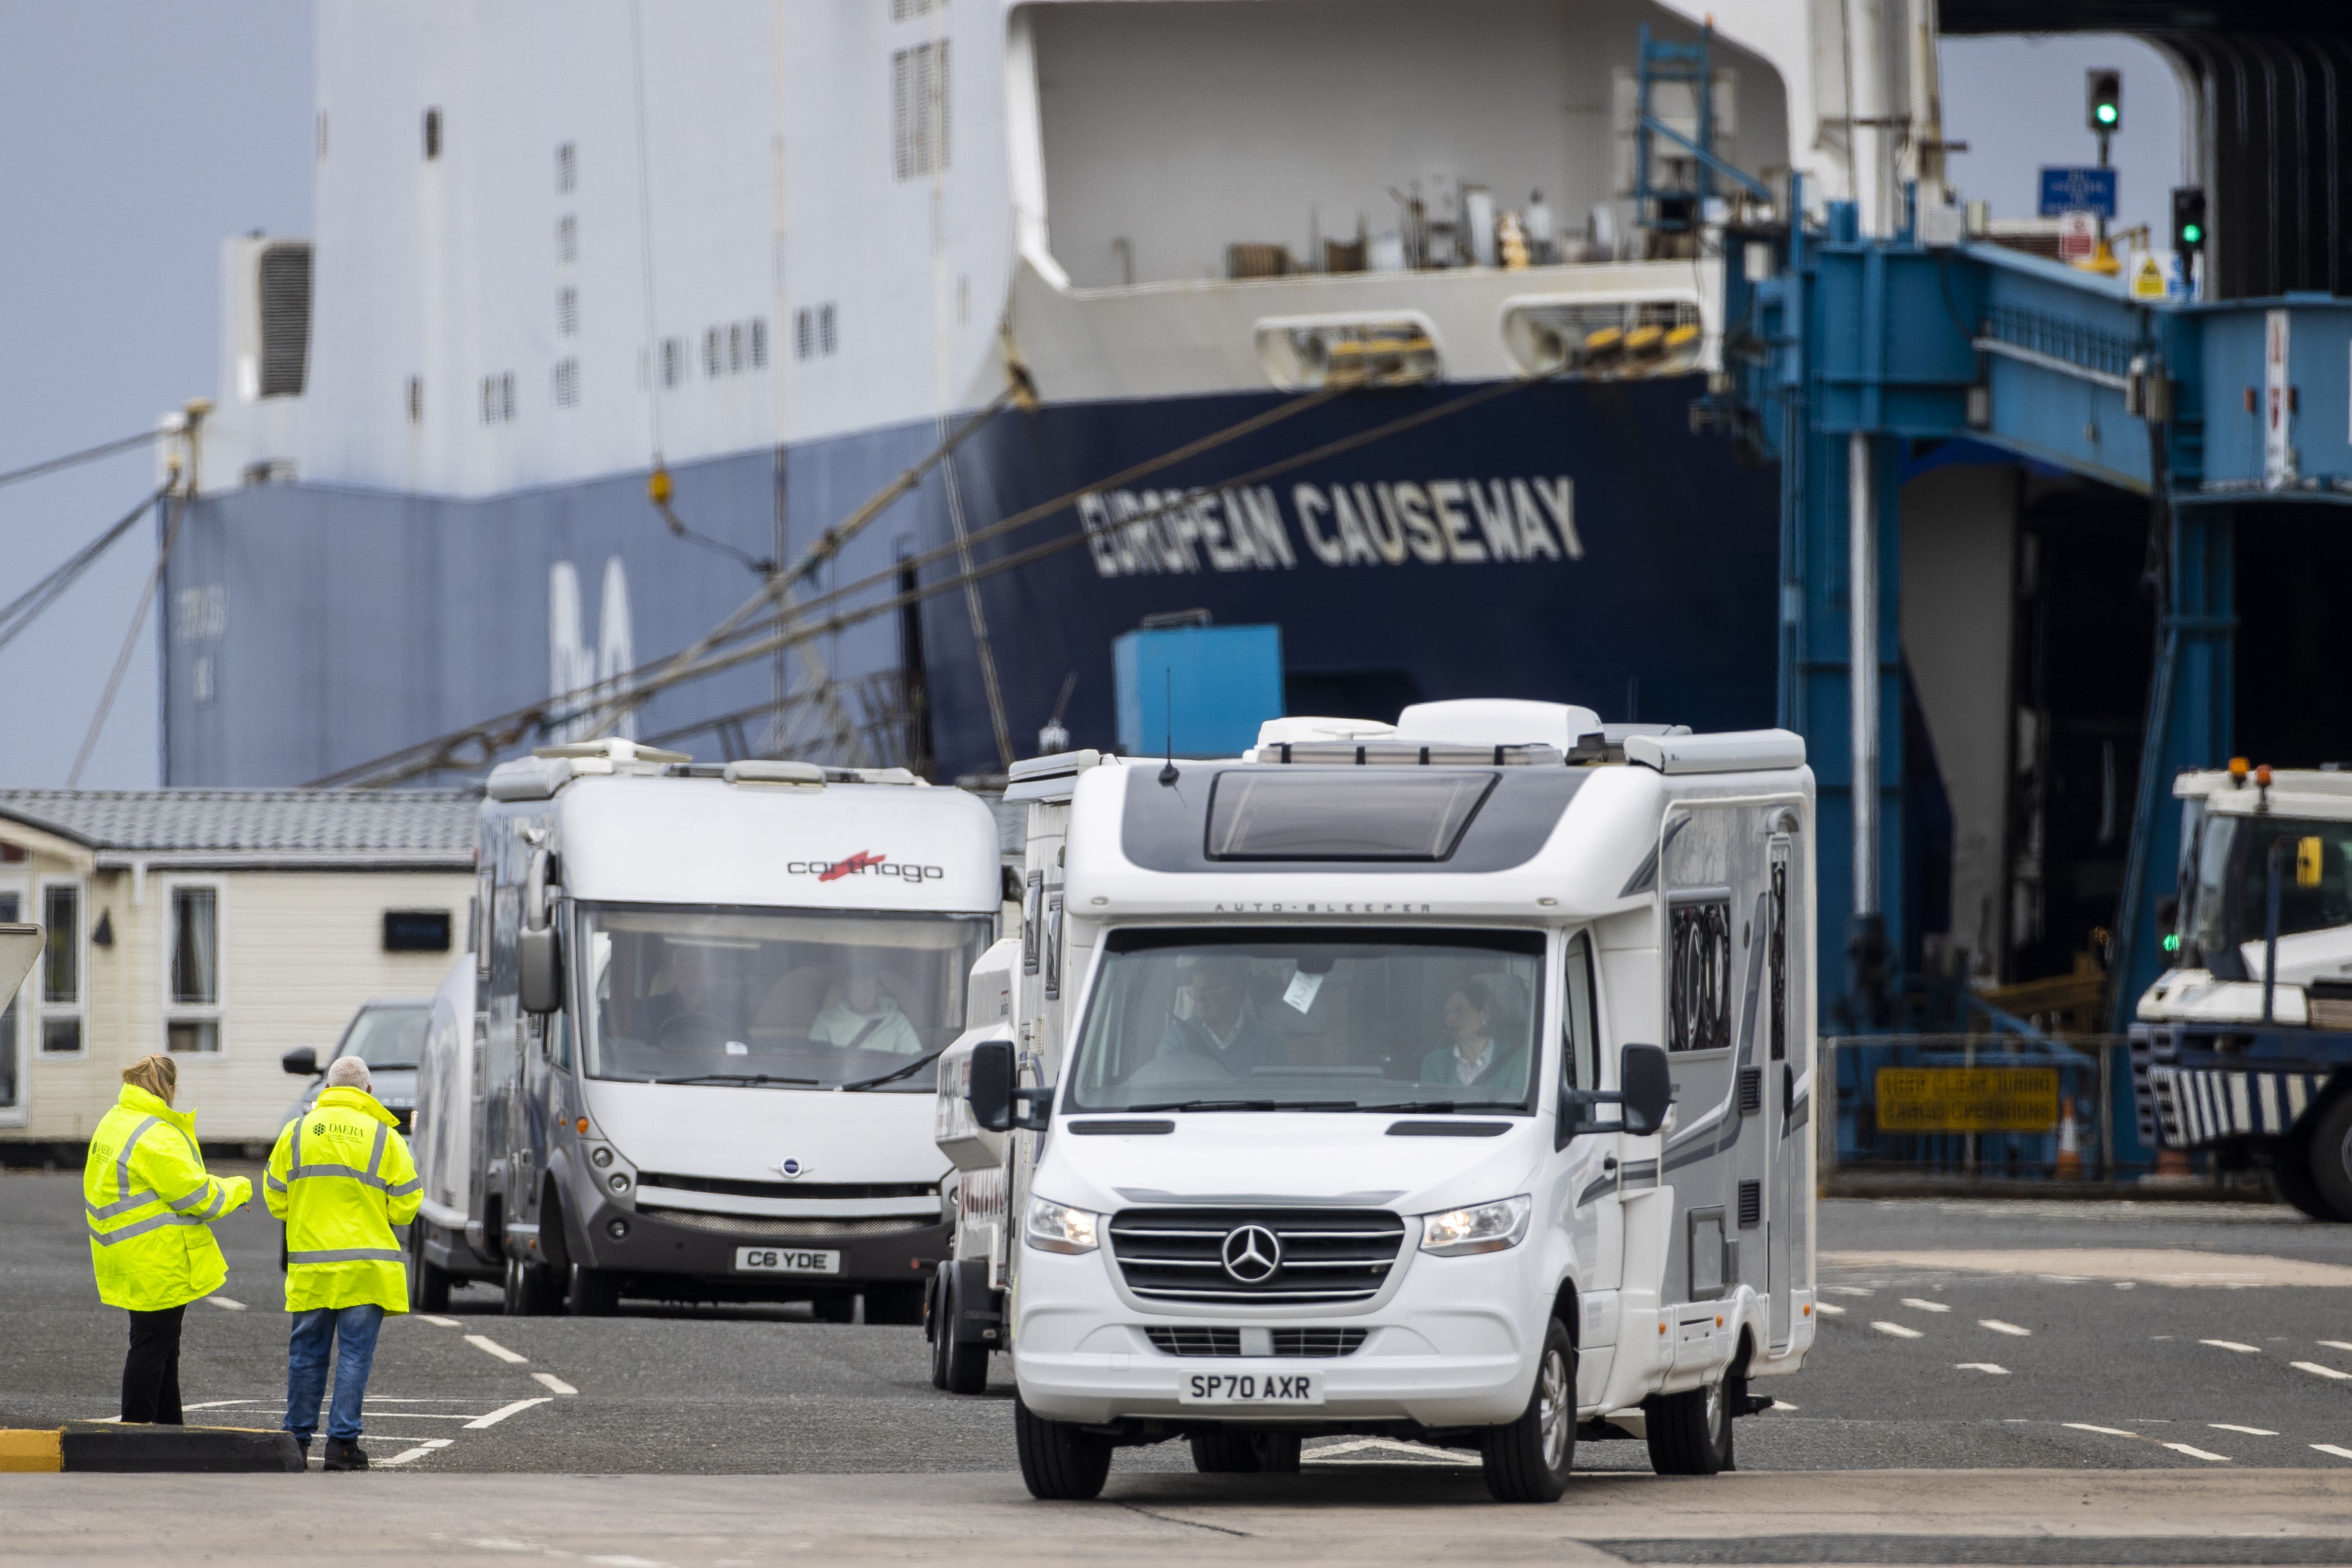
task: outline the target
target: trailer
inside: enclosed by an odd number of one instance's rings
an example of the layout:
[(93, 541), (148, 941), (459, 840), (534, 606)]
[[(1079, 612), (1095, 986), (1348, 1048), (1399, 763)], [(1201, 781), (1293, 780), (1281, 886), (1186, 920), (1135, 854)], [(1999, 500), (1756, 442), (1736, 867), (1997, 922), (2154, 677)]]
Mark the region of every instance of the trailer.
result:
[(804, 1301), (827, 1321), (918, 1321), (929, 1277), (946, 1254), (953, 1185), (930, 1129), (935, 1059), (962, 1026), (968, 972), (993, 936), (1001, 886), (995, 827), (985, 807), (963, 792), (929, 787), (903, 770), (850, 770), (786, 761), (702, 765), (621, 739), (551, 748), (493, 771), (484, 805), (470, 955), (436, 999), (415, 1142), (426, 1195), (410, 1243), (418, 1300), (442, 1301), (452, 1280), (490, 1275), (501, 1281), (507, 1312), (612, 1312), (621, 1300)]
[(1024, 921), (975, 967), (967, 1030), (941, 1061), (939, 1142), (961, 1173), (955, 1256), (935, 1299), (935, 1381), (976, 1391), (993, 1352), (1010, 1352), (1024, 1479), (1038, 1497), (1095, 1496), (1118, 1447), (1185, 1439), (1201, 1471), (1292, 1470), (1305, 1437), (1349, 1433), (1476, 1450), (1497, 1498), (1548, 1500), (1567, 1486), (1576, 1436), (1642, 1436), (1660, 1472), (1713, 1474), (1733, 1463), (1733, 1419), (1770, 1406), (1755, 1384), (1799, 1370), (1812, 1342), (1813, 784), (1798, 738), (1781, 731), (1699, 736), (1662, 726), (1605, 726), (1587, 709), (1478, 700), (1408, 707), (1395, 724), (1278, 719), (1241, 758), (1210, 762), (1069, 753), (1016, 764), (1006, 795), (1029, 807)]
[(2177, 888), (2159, 906), (2158, 923), (2170, 963), (2139, 1000), (2129, 1036), (2141, 1135), (2152, 1147), (2210, 1153), (2221, 1169), (2266, 1169), (2282, 1197), (2313, 1218), (2352, 1224), (2352, 773), (2252, 767), (2242, 757), (2224, 769), (2182, 773), (2175, 784), (2184, 817)]

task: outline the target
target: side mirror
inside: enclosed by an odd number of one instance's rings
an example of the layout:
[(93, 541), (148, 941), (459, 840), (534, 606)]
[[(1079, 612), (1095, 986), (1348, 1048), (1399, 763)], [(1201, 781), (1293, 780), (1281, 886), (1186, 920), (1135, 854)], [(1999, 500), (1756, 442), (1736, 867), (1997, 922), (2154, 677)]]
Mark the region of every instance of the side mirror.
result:
[(550, 924), (536, 930), (525, 929), (518, 935), (519, 977), (519, 1001), (522, 1011), (541, 1016), (558, 1011), (562, 1003), (561, 957), (555, 928)]
[(1008, 1131), (1013, 1124), (1015, 1065), (1012, 1042), (988, 1039), (972, 1047), (966, 1095), (976, 1123), (985, 1131), (998, 1132)]
[(282, 1069), (288, 1074), (301, 1076), (314, 1076), (320, 1071), (315, 1048), (305, 1046), (287, 1052), (281, 1058)]
[(1668, 1054), (1663, 1047), (1653, 1044), (1628, 1044), (1622, 1048), (1620, 1074), (1623, 1131), (1642, 1137), (1660, 1131), (1673, 1099)]

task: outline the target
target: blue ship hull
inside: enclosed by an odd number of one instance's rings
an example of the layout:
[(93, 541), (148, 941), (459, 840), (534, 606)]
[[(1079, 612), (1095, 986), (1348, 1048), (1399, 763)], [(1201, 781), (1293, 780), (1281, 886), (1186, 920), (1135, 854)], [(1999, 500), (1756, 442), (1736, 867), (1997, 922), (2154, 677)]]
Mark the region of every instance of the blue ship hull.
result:
[[(1218, 622), (1280, 626), (1291, 709), (1388, 719), (1403, 701), (1476, 695), (1549, 699), (1717, 729), (1763, 726), (1773, 719), (1779, 542), (1776, 477), (1687, 424), (1698, 379), (1526, 384), (1448, 413), (1463, 386), (1347, 394), (971, 549), (981, 567), (1058, 539), (1070, 546), (982, 578), (979, 592), (1012, 741), (1026, 755), (1068, 675), (1077, 676), (1066, 720), (1076, 745), (1114, 744), (1111, 639), (1150, 614), (1203, 608)], [(665, 656), (692, 642), (759, 585), (740, 564), (671, 535), (634, 476), (474, 500), (277, 484), (207, 497), (191, 510), (170, 566), (164, 629), (166, 779), (175, 784), (298, 784), (544, 699), (558, 687)], [(958, 514), (970, 532), (1283, 405), (1268, 393), (1052, 405), (1000, 415), (816, 576), (815, 591), (890, 574), (894, 563), (951, 545)], [(713, 460), (677, 470), (676, 510), (695, 529), (755, 556), (793, 558), (939, 440), (928, 423)], [(919, 568), (930, 596), (820, 638), (825, 666), (845, 679), (919, 661), (930, 742), (942, 777), (1001, 765), (967, 601), (951, 555)], [(780, 672), (765, 660), (647, 700), (635, 730), (649, 738), (772, 700)], [(1435, 417), (1300, 464), (1296, 458), (1419, 414)], [(714, 760), (761, 726), (677, 742)]]

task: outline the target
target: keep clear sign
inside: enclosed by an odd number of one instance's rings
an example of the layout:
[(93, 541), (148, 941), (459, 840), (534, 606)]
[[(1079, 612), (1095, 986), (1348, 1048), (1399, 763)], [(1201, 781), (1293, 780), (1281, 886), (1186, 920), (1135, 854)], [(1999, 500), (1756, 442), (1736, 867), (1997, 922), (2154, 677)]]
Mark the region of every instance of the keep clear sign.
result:
[(1875, 1121), (1881, 1131), (1893, 1132), (2049, 1131), (2059, 1121), (2058, 1069), (2053, 1067), (1913, 1068), (1881, 1067), (1875, 1076)]

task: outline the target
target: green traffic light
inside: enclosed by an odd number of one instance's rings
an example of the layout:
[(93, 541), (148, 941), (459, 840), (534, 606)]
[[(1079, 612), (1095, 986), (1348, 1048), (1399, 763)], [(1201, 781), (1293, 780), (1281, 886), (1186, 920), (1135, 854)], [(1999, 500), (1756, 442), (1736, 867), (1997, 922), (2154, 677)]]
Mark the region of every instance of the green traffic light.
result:
[(2117, 117), (2116, 107), (2111, 104), (2101, 104), (2097, 110), (2097, 117), (2102, 124), (2112, 125), (2116, 123)]
[(2179, 936), (2176, 933), (2167, 933), (2164, 937), (2162, 942), (2163, 951), (2168, 953), (2178, 952), (2182, 944)]
[(2184, 226), (2180, 237), (2185, 243), (2192, 246), (2201, 243), (2203, 237), (2201, 226), (2192, 223)]

